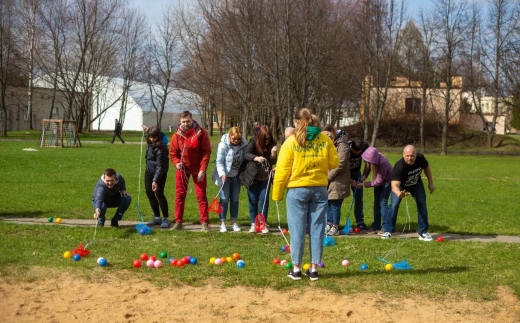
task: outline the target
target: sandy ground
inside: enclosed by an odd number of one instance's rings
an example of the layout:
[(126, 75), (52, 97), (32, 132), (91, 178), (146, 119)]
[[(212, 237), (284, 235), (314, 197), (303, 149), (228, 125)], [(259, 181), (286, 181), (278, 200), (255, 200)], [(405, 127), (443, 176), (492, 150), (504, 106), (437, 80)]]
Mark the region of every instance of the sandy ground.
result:
[(57, 279), (40, 279), (33, 282), (21, 282), (13, 284), (0, 279), (0, 322), (148, 322), (285, 322), (433, 322), (520, 322), (520, 302), (507, 287), (499, 287), (494, 301), (476, 302), (462, 299), (456, 302), (450, 299), (436, 301), (421, 296), (410, 299), (385, 298), (383, 294), (364, 294), (342, 295), (332, 294), (317, 288), (296, 289), (285, 293), (268, 289), (260, 289), (239, 287), (223, 288), (213, 285), (202, 287), (158, 287), (146, 281), (126, 280), (114, 277), (96, 283), (70, 277), (61, 277)]

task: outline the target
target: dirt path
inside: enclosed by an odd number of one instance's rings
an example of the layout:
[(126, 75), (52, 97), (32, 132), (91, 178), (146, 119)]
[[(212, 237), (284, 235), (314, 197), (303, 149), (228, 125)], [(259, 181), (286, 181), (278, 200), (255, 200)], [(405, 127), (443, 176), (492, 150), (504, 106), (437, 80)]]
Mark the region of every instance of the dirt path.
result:
[(128, 281), (117, 278), (108, 278), (101, 282), (90, 282), (65, 276), (58, 279), (48, 279), (12, 284), (0, 279), (0, 321), (5, 323), (16, 322), (148, 322), (284, 322), (407, 322), (507, 322), (520, 323), (520, 302), (507, 287), (497, 288), (496, 300), (483, 302), (447, 299), (436, 301), (421, 297), (401, 299), (385, 298), (383, 294), (367, 294), (337, 295), (315, 288), (297, 289), (283, 293), (268, 289), (258, 289), (241, 287), (221, 288), (214, 285), (199, 287), (159, 288), (148, 282), (135, 280)]

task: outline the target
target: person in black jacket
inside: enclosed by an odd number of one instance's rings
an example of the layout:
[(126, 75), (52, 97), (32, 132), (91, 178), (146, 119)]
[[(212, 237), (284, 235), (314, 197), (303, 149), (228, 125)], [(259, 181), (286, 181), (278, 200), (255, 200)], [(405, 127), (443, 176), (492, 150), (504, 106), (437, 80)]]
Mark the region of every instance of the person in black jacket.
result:
[(122, 128), (122, 124), (117, 120), (119, 119), (115, 119), (115, 128), (113, 138), (111, 143), (115, 143), (114, 142), (116, 136), (120, 139), (123, 144), (125, 143), (121, 136)]
[(115, 215), (111, 220), (111, 227), (119, 227), (118, 222), (121, 219), (131, 203), (131, 197), (127, 192), (124, 178), (113, 169), (111, 168), (107, 168), (101, 177), (97, 182), (92, 197), (92, 204), (95, 209), (94, 218), (97, 219), (97, 226), (104, 226), (106, 212), (108, 208), (117, 208)]
[[(154, 214), (154, 219), (146, 225), (151, 226), (158, 225), (162, 228), (169, 228), (171, 224), (169, 217), (168, 207), (168, 203), (164, 193), (164, 188), (166, 183), (167, 175), (169, 168), (169, 162), (168, 139), (158, 126), (153, 126), (149, 128), (143, 125), (143, 129), (147, 132), (147, 146), (145, 158), (146, 159), (145, 184), (145, 190)], [(163, 219), (161, 219), (160, 211), (162, 211)]]

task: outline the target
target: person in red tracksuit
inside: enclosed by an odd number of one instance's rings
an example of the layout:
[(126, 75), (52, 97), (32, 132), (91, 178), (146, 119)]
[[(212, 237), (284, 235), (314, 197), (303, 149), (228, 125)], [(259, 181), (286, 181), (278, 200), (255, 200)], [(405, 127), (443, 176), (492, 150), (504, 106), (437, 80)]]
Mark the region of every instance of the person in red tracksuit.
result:
[(189, 111), (183, 111), (180, 116), (180, 124), (176, 132), (173, 134), (170, 145), (170, 158), (172, 163), (176, 168), (175, 222), (173, 228), (178, 230), (182, 229), (185, 201), (190, 176), (193, 176), (195, 191), (198, 203), (200, 220), (202, 227), (201, 231), (208, 231), (208, 202), (206, 194), (206, 171), (209, 163), (211, 152), (211, 147), (208, 132), (199, 126), (197, 122), (193, 120), (192, 115)]

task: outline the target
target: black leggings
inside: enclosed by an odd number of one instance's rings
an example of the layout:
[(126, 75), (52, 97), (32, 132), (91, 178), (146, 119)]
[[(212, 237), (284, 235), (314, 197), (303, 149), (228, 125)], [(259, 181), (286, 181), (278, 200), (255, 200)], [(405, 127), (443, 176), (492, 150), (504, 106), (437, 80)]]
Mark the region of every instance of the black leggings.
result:
[(167, 173), (162, 173), (157, 182), (157, 190), (153, 193), (152, 184), (154, 175), (155, 174), (147, 171), (145, 173), (145, 186), (146, 194), (148, 198), (155, 217), (160, 217), (160, 213), (159, 208), (161, 209), (164, 219), (169, 217), (168, 210), (168, 203), (166, 198), (164, 194), (164, 189), (166, 182), (167, 177)]

